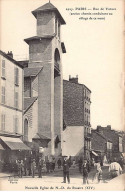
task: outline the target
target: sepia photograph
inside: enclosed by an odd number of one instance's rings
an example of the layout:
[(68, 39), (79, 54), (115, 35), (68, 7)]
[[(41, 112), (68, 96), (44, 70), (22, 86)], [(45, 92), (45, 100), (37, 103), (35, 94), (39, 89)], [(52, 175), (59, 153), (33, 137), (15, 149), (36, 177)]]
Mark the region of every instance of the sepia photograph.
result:
[(1, 191), (84, 191), (102, 190), (117, 191), (121, 191), (125, 190), (125, 102), (124, 77), (125, 71), (124, 55), (125, 51), (124, 42), (124, 8), (125, 4), (124, 0), (26, 0), (0, 0), (0, 75), (1, 73), (0, 83), (0, 187)]

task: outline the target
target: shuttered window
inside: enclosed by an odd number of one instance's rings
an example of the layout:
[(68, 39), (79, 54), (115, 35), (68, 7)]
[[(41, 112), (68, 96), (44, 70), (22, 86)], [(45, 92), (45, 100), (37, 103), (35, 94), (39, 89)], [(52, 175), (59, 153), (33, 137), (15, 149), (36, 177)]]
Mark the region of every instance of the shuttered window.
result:
[(18, 105), (18, 100), (19, 96), (18, 98), (18, 92), (15, 92), (15, 97), (14, 102), (15, 108), (18, 108), (19, 103)]
[(14, 116), (14, 133), (18, 133), (19, 125), (19, 120), (18, 116)]
[(4, 104), (5, 104), (5, 88), (6, 87), (2, 86), (1, 93), (1, 103)]
[(1, 75), (4, 79), (5, 77), (5, 60), (2, 60), (2, 75)]
[(16, 66), (15, 71), (15, 85), (19, 85), (19, 70)]

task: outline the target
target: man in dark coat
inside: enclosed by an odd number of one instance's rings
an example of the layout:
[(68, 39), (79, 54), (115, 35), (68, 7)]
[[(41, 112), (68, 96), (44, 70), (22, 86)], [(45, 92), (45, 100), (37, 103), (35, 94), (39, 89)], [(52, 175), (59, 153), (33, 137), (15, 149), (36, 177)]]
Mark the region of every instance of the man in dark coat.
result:
[(54, 173), (55, 167), (55, 158), (53, 156), (52, 161), (52, 170)]
[(83, 161), (81, 157), (78, 162), (79, 166), (79, 171), (81, 174), (82, 170), (82, 167)]
[(25, 156), (24, 161), (24, 175), (27, 176), (28, 172), (28, 160)]
[(57, 162), (59, 170), (61, 167), (61, 159), (59, 158)]
[(87, 160), (84, 160), (83, 165), (83, 184), (87, 184), (86, 183), (88, 184), (88, 167)]
[(67, 156), (64, 157), (63, 166), (63, 176), (64, 180), (63, 183), (66, 183), (66, 176), (69, 184), (70, 183), (69, 170), (70, 166), (70, 162)]
[(42, 158), (40, 156), (38, 163), (38, 172), (39, 178), (42, 178), (42, 174), (43, 162)]

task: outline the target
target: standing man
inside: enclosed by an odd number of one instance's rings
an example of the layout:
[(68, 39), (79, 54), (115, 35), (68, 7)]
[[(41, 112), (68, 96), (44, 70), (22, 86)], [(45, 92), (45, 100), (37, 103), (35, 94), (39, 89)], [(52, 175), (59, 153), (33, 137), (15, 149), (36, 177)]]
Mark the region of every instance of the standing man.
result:
[(42, 171), (43, 165), (43, 161), (41, 157), (39, 157), (38, 166), (38, 172), (39, 178), (42, 178)]
[(98, 184), (102, 179), (102, 171), (101, 167), (100, 162), (101, 161), (97, 160), (97, 163), (94, 164), (95, 169), (95, 173), (93, 177), (93, 181), (97, 180)]
[(33, 179), (35, 175), (36, 165), (35, 159), (34, 158), (31, 164), (31, 169), (32, 177)]
[(24, 167), (23, 160), (19, 161), (21, 160), (18, 160), (18, 174), (21, 179), (23, 175)]
[(28, 160), (25, 156), (24, 161), (24, 175), (27, 176), (28, 174)]
[(62, 168), (61, 167), (61, 159), (59, 158), (57, 162), (58, 166), (58, 169)]
[(66, 176), (69, 184), (70, 183), (69, 170), (70, 166), (70, 162), (68, 156), (66, 156), (64, 157), (63, 166), (63, 176), (64, 180), (63, 183), (66, 183)]
[(83, 161), (81, 156), (78, 162), (79, 166), (79, 171), (81, 174), (82, 170), (82, 167)]
[(88, 184), (88, 167), (87, 160), (84, 160), (83, 165), (83, 184)]
[(50, 163), (48, 158), (47, 157), (46, 163), (46, 167), (47, 173), (50, 173)]
[(55, 169), (55, 158), (53, 156), (52, 161), (52, 170), (54, 173)]

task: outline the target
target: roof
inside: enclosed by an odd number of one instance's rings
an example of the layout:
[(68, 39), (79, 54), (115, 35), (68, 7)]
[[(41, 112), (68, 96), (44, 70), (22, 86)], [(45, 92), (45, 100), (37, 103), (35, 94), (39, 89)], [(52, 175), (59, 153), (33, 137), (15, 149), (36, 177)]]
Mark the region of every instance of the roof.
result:
[(36, 133), (36, 135), (32, 138), (35, 139), (39, 139), (46, 140), (50, 141), (51, 139), (46, 136), (42, 135), (43, 134)]
[(24, 113), (30, 108), (37, 99), (39, 97), (31, 97), (27, 98), (24, 98)]
[(27, 67), (29, 68), (24, 68), (24, 77), (34, 77), (38, 75), (42, 69), (44, 67), (39, 67), (31, 68)]
[(0, 150), (5, 150), (1, 144), (0, 145)]
[(95, 133), (99, 135), (99, 136), (107, 141), (112, 142), (109, 138), (110, 137), (105, 137), (104, 135), (100, 133), (95, 130), (92, 130), (92, 133)]
[(39, 40), (40, 41), (42, 39), (52, 39), (55, 35), (54, 33), (53, 35), (49, 35), (41, 36), (35, 36), (28, 38), (24, 39), (24, 40), (28, 45), (30, 41), (35, 40)]
[(42, 6), (38, 8), (33, 11), (32, 10), (32, 14), (37, 18), (37, 12), (41, 11), (42, 12), (46, 12), (44, 11), (48, 12), (46, 11), (52, 11), (56, 12), (57, 15), (60, 19), (61, 24), (66, 24), (66, 23), (58, 10), (54, 5), (49, 2), (50, 3), (47, 3)]
[(80, 85), (84, 87), (91, 93), (91, 91), (86, 85), (79, 83), (72, 82), (68, 80), (63, 80), (64, 82), (68, 82), (72, 84)]
[(7, 59), (21, 68), (24, 68), (23, 65), (22, 65), (11, 57), (9, 56), (4, 52), (0, 50), (0, 54)]
[(92, 150), (96, 151), (105, 152), (106, 148), (106, 144), (105, 143), (107, 142), (106, 138), (102, 136), (102, 135), (98, 133), (94, 130), (92, 130), (92, 134), (91, 145)]
[(18, 63), (20, 63), (24, 68), (28, 67), (29, 60), (21, 60), (23, 61), (18, 61)]
[[(110, 139), (114, 145), (117, 145), (119, 141), (119, 134), (115, 132), (117, 131), (110, 129), (106, 127), (101, 127), (100, 125), (99, 131), (103, 133), (103, 136), (107, 138), (107, 139), (111, 138)], [(96, 131), (97, 131), (97, 130), (96, 129)]]

